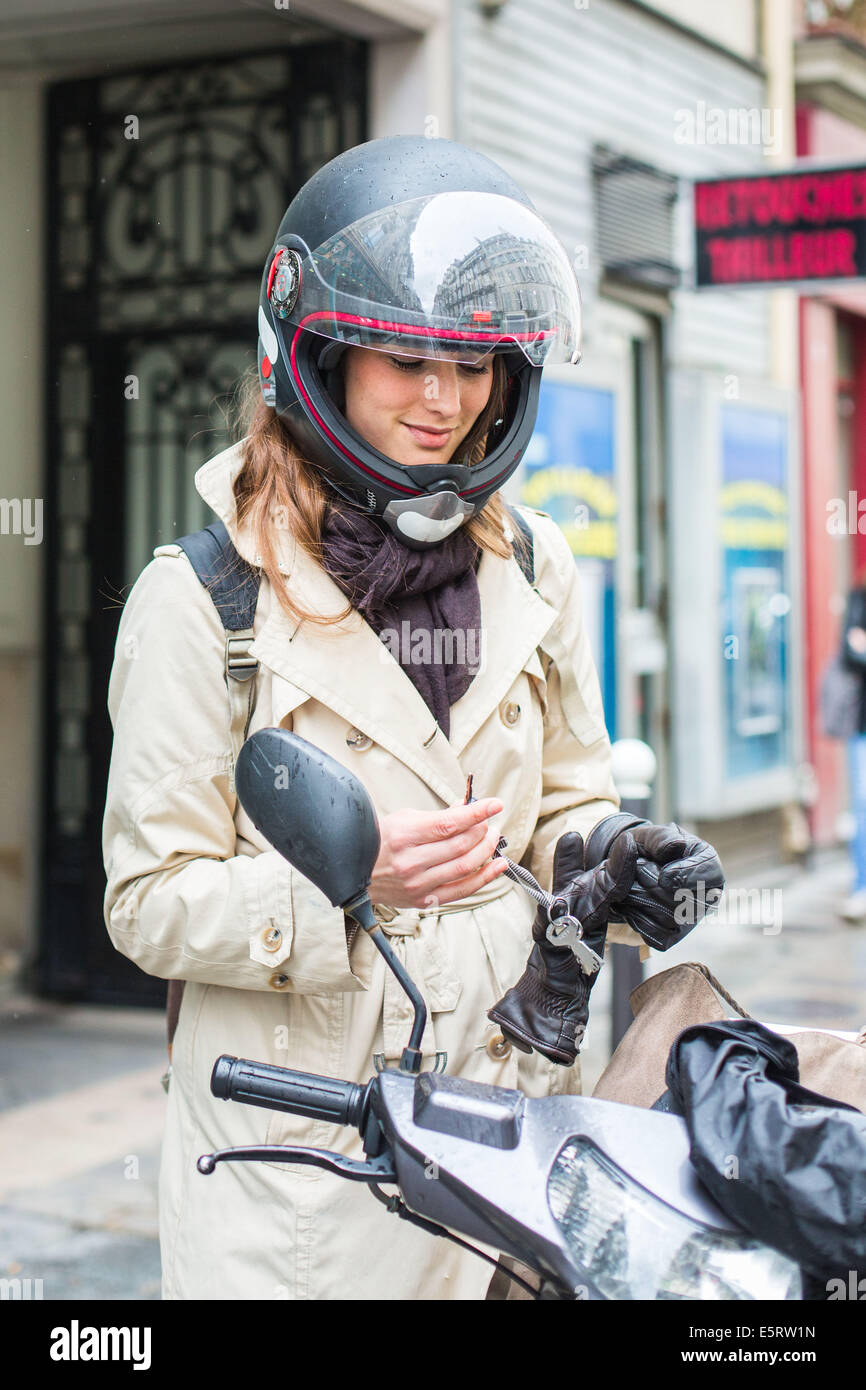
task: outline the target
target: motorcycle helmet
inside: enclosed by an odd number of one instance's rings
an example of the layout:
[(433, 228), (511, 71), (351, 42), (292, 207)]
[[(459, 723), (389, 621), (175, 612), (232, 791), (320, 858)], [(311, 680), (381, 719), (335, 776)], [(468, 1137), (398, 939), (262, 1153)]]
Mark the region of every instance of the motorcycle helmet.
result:
[[(418, 550), (437, 544), (479, 510), (518, 467), (535, 425), (542, 368), (546, 362), (579, 361), (581, 321), (578, 283), (564, 248), (520, 187), (492, 160), (460, 144), (440, 138), (397, 136), (374, 140), (348, 150), (319, 169), (298, 192), (283, 217), (263, 270), (258, 317), (258, 370), (263, 397), (290, 425), (295, 439), (335, 492), (354, 506), (382, 519), (405, 545)], [(505, 354), (506, 407), (488, 435), (485, 455), (478, 463), (454, 456), (447, 464), (405, 465), (374, 448), (352, 428), (339, 407), (340, 359), (350, 344), (416, 358), (446, 357), (468, 364), (492, 352)]]

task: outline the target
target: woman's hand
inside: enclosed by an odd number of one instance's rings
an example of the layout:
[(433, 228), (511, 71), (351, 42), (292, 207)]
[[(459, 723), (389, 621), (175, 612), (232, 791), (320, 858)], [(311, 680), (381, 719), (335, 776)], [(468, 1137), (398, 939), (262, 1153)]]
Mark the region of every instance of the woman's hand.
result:
[(487, 821), (504, 809), (501, 800), (490, 798), (464, 804), (458, 803), (438, 811), (426, 812), (403, 809), (379, 819), (381, 849), (372, 874), (369, 892), (372, 903), (395, 907), (429, 907), (470, 896), (503, 872), (507, 865), (505, 857), (492, 858), (500, 837)]
[[(533, 947), (522, 977), (487, 1014), (518, 1049), (529, 1053), (533, 1048), (555, 1063), (570, 1066), (575, 1061), (588, 1019), (589, 996), (598, 974), (585, 972), (569, 945), (557, 945), (546, 938), (550, 919), (547, 906), (539, 907), (532, 929)], [(569, 914), (579, 919), (583, 927), (582, 941), (596, 954), (603, 958), (611, 901), (627, 894), (634, 875), (638, 852), (634, 837), (626, 829), (613, 841), (610, 856), (595, 867), (585, 871), (584, 842), (580, 832), (567, 832), (558, 839), (554, 853), (552, 883), (553, 898), (565, 898)]]
[(719, 855), (709, 843), (685, 830), (675, 822), (659, 825), (625, 812), (619, 812), (600, 821), (586, 839), (585, 862), (592, 867), (609, 854), (616, 838), (625, 831), (630, 832), (639, 848), (633, 883), (627, 895), (614, 905), (617, 915), (610, 914), (613, 921), (624, 920), (652, 946), (663, 951), (680, 941), (716, 906), (726, 882)]

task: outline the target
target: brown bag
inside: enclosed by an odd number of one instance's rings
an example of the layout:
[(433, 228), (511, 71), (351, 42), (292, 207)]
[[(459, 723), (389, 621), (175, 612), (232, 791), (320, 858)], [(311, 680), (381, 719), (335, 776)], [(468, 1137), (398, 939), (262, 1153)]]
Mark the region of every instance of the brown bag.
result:
[[(665, 1070), (671, 1045), (682, 1030), (694, 1024), (718, 1021), (733, 1016), (750, 1017), (704, 965), (693, 961), (677, 965), (645, 980), (629, 996), (635, 1019), (623, 1037), (592, 1093), (594, 1098), (606, 1099), (650, 1109), (666, 1089)], [(866, 1111), (866, 1029), (855, 1043), (824, 1032), (797, 1032), (786, 1035), (798, 1051), (801, 1085)]]

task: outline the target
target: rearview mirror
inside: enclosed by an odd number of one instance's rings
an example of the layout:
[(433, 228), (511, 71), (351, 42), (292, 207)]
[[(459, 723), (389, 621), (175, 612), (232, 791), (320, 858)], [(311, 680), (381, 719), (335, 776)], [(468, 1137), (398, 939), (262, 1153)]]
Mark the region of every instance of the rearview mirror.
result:
[(352, 772), (319, 748), (288, 730), (266, 727), (246, 740), (238, 757), (235, 773), (238, 798), (253, 824), (283, 857), (318, 887), (335, 907), (349, 903), (367, 890), (380, 848), (380, 835), (375, 812), (367, 790)]

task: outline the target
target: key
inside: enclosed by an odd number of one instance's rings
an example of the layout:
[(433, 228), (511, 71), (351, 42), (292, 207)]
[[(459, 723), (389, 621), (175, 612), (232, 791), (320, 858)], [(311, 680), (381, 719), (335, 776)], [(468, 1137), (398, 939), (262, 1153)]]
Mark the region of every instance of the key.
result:
[(552, 944), (559, 947), (568, 946), (572, 951), (583, 973), (587, 975), (594, 975), (602, 967), (603, 959), (582, 940), (582, 923), (575, 917), (567, 913), (550, 921), (546, 931), (546, 938)]
[[(546, 908), (551, 919), (546, 932), (548, 941), (555, 945), (568, 945), (577, 959), (581, 969), (585, 975), (594, 975), (601, 967), (604, 960), (582, 940), (582, 925), (578, 919), (568, 915), (568, 900), (562, 896), (555, 897), (545, 891), (530, 872), (523, 866), (512, 861), (502, 853), (509, 842), (501, 835), (493, 855), (506, 858), (509, 866), (504, 872), (504, 876), (521, 885), (532, 898)], [(464, 804), (469, 804), (475, 800), (472, 789), (474, 776), (470, 774), (467, 779)]]

